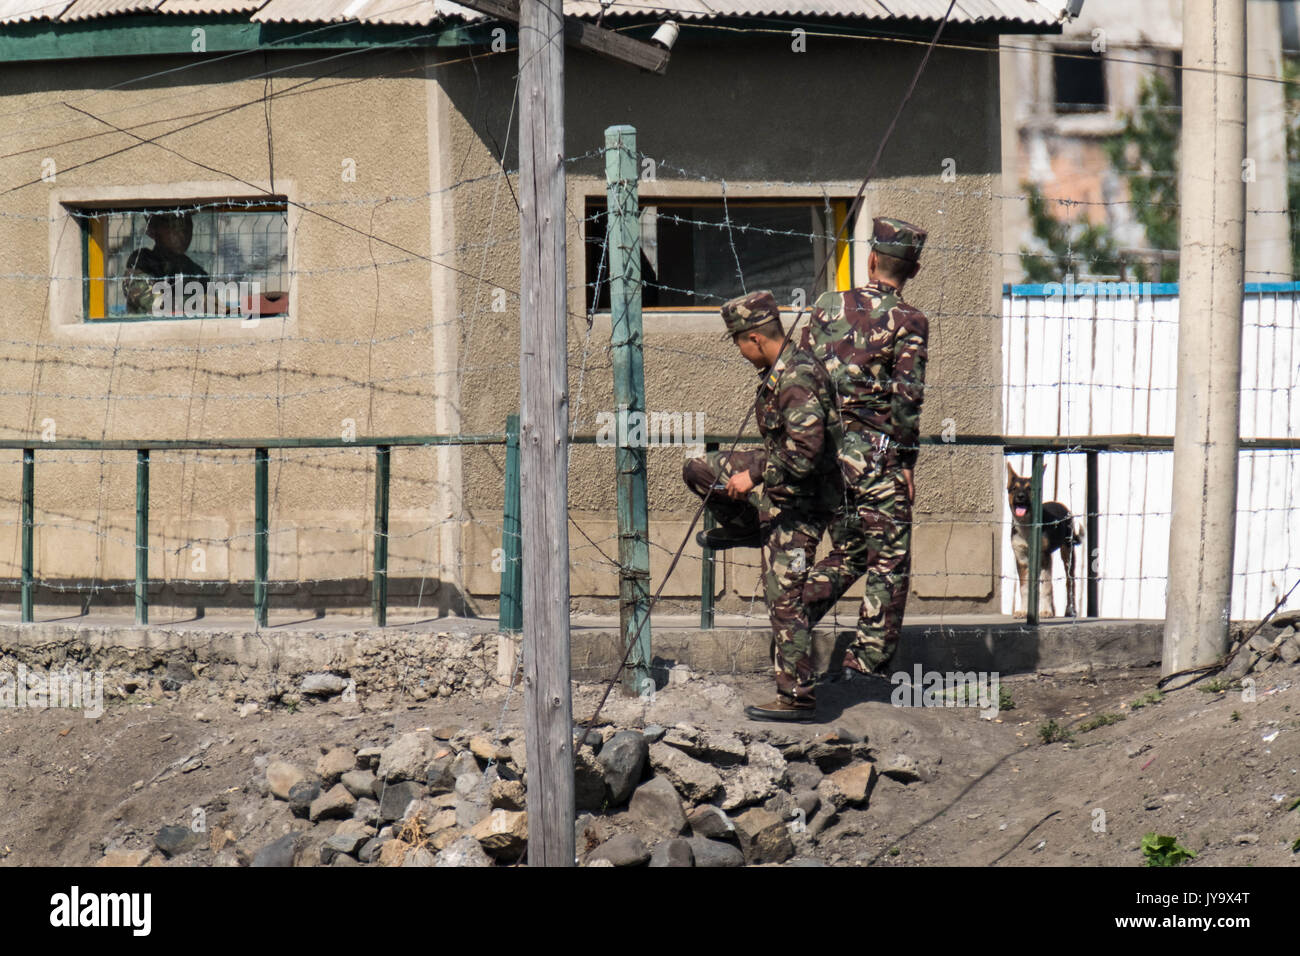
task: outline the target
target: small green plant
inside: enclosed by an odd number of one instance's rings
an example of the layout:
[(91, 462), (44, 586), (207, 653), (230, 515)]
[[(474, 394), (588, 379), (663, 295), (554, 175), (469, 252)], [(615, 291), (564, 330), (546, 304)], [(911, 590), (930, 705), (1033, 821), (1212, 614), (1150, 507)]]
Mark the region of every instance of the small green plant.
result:
[(1011, 693), (1007, 688), (999, 685), (999, 698), (998, 705), (999, 711), (1008, 711), (1016, 708), (1015, 702)]
[(1179, 845), (1175, 837), (1161, 835), (1151, 832), (1142, 837), (1141, 848), (1149, 867), (1165, 867), (1176, 866), (1185, 860), (1195, 858), (1196, 853)]
[(1290, 804), (1287, 811), (1292, 811), (1297, 810), (1300, 806), (1300, 798), (1298, 798)]
[(1044, 744), (1050, 744), (1056, 742), (1070, 742), (1073, 738), (1073, 734), (1062, 727), (1053, 719), (1044, 724), (1039, 726), (1038, 733)]
[(1163, 693), (1158, 690), (1154, 690), (1145, 694), (1133, 701), (1130, 705), (1130, 710), (1138, 710), (1146, 706), (1157, 704), (1163, 701), (1164, 697)]
[(896, 846), (890, 848), (888, 852), (891, 857), (895, 857), (900, 856), (901, 850)]
[(1230, 716), (1230, 722), (1236, 722), (1240, 720), (1241, 716), (1239, 711), (1234, 710)]
[(1126, 719), (1124, 715), (1108, 713), (1103, 713), (1080, 724), (1075, 730), (1076, 733), (1086, 733), (1101, 727), (1117, 723)]

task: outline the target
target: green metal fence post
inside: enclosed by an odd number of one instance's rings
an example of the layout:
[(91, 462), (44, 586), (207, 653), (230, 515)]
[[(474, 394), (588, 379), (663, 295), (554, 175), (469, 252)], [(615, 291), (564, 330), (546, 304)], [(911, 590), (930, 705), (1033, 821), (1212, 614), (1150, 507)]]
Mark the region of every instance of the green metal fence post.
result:
[(34, 503), (34, 448), (24, 448), (22, 458), (22, 481), (20, 517), (21, 525), (21, 621), (26, 624), (33, 621), (34, 574), (33, 567)]
[[(645, 417), (642, 323), (641, 229), (638, 190), (639, 160), (635, 128), (621, 125), (605, 129), (611, 327), (611, 356), (614, 374), (614, 396), (618, 416), (631, 423), (635, 416)], [(616, 456), (620, 582), (620, 624), (625, 646), (633, 645), (623, 679), (625, 689), (635, 694), (653, 688), (650, 672), (649, 555), (645, 428), (637, 430), (643, 440), (636, 442), (629, 427), (619, 427)]]
[(374, 563), (372, 587), (372, 612), (375, 626), (385, 627), (388, 598), (388, 549), (390, 470), (391, 447), (386, 445), (379, 445), (375, 451), (375, 508)]
[(1044, 454), (1036, 451), (1032, 456), (1031, 497), (1031, 521), (1029, 530), (1028, 569), (1029, 584), (1026, 620), (1027, 624), (1034, 625), (1039, 624), (1040, 600), (1039, 580), (1042, 562), (1042, 493), (1044, 466)]
[[(715, 554), (712, 548), (704, 547), (702, 551), (701, 578), (701, 612), (700, 625), (701, 629), (712, 629), (715, 624), (715, 607), (714, 602), (716, 589), (715, 576)], [(712, 530), (716, 525), (712, 512), (706, 507), (703, 514), (702, 525), (704, 531)], [(706, 453), (718, 451), (720, 447), (719, 443), (710, 442), (705, 445)]]
[(136, 525), (135, 548), (135, 622), (140, 625), (148, 624), (148, 521), (149, 499), (149, 473), (150, 453), (148, 449), (137, 449)]
[(261, 447), (255, 449), (255, 520), (254, 551), (255, 569), (254, 592), (255, 619), (258, 627), (265, 627), (268, 623), (268, 531), (269, 522), (268, 518), (269, 454), (267, 448)]
[(504, 632), (517, 632), (522, 630), (522, 561), (520, 517), (519, 414), (508, 416), (506, 428), (506, 457), (501, 559), (501, 585), (499, 605), (499, 629)]

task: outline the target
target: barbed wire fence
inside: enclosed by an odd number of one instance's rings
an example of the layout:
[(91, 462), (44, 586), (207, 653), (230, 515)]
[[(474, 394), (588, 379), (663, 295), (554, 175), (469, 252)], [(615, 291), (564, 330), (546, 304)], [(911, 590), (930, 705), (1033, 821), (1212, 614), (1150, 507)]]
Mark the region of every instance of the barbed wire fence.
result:
[[(149, 465), (164, 530), (149, 537), (150, 588), (169, 588), (176, 618), (188, 604), (244, 604), (258, 532), (247, 512), (250, 452), (224, 451), (222, 440), (277, 436), (238, 428), (250, 408), (273, 407), (276, 435), (292, 435), (307, 411), (364, 408), (373, 422), (376, 401), (418, 410), (478, 386), (487, 377), (508, 381), (519, 366), (509, 347), (485, 347), (518, 297), (493, 266), (518, 246), (517, 226), (504, 159), (495, 170), (460, 179), (445, 190), (284, 202), (286, 261), (276, 274), (301, 291), (313, 280), (374, 279), (373, 300), (357, 310), (354, 335), (303, 334), (283, 321), (275, 337), (158, 344), (125, 337), (122, 313), (93, 320), (115, 333), (101, 342), (7, 336), (0, 339), (5, 404), (23, 411), (6, 424), (4, 467), (15, 477), (24, 467), (23, 445), (36, 449), (38, 480), (31, 527), (41, 543), (33, 586), (41, 596), (103, 606), (133, 594), (135, 451), (89, 448), (122, 433), (122, 418), (166, 423), (179, 402), (186, 404), (184, 436), (214, 447), (156, 449)], [(996, 309), (971, 308), (956, 279), (938, 269), (907, 294), (933, 322), (935, 363), (927, 388), (927, 409), (983, 409), (989, 433), (1007, 436), (1171, 435), (1177, 301), (1153, 290), (1008, 289)], [(728, 345), (707, 353), (656, 334), (654, 323), (666, 312), (713, 322), (718, 304), (789, 271), (746, 256), (746, 237), (761, 236), (807, 267), (815, 258), (805, 250), (836, 241), (826, 227), (830, 197), (842, 203), (847, 191), (814, 181), (725, 179), (653, 156), (657, 181), (699, 184), (701, 196), (679, 206), (658, 198), (660, 226), (723, 241), (729, 257), (700, 284), (645, 277), (645, 292), (691, 304), (650, 308), (645, 353), (657, 396), (673, 396), (672, 378), (709, 374), (730, 383), (746, 376)], [(368, 522), (377, 468), (370, 447), (275, 448), (269, 457), (271, 586), (313, 602), (355, 607), (359, 586), (373, 575), (375, 527)], [(466, 590), (438, 609), (491, 613), (481, 585), (501, 570), (492, 547), (502, 535), (497, 492), (505, 468), (494, 436), (468, 449), (466, 471), (483, 467), (485, 477), (434, 515), (429, 502), (446, 498), (430, 447), (395, 448), (392, 500), (401, 517), (387, 529), (389, 595), (418, 609), (445, 574)], [(1101, 452), (1099, 511), (1087, 513), (1085, 462), (1069, 453), (1045, 473), (1044, 498), (1061, 500), (1079, 521), (1101, 520), (1101, 546), (1088, 542), (1088, 563), (1096, 563), (1102, 616), (1159, 617), (1162, 613), (1169, 505), (1168, 452)], [(1263, 616), (1300, 567), (1292, 545), (1300, 525), (1293, 449), (1243, 450), (1235, 607), (1242, 618)], [(1257, 289), (1248, 293), (1242, 434), (1261, 439), (1296, 441), (1300, 352), (1294, 289)], [(949, 183), (934, 179), (867, 185), (869, 209), (891, 215), (896, 204), (932, 230), (925, 261), (986, 260), (990, 271), (1023, 251), (970, 244), (960, 229), (945, 229), (945, 207), (955, 199), (979, 201), (988, 217), (1030, 197), (997, 187), (997, 177)], [(608, 357), (597, 333), (607, 242), (601, 213), (571, 208), (570, 219), (595, 247), (596, 270), (570, 281), (572, 309), (573, 438), (597, 429)], [(1005, 494), (996, 500), (918, 512), (918, 522), (987, 533), (989, 561), (964, 561), (944, 546), (914, 570), (914, 580), (988, 582), (1003, 614), (1019, 610)], [(492, 190), (485, 234), (425, 255), (375, 231), (374, 218), (386, 206), (426, 206), (471, 186)], [(571, 468), (605, 463), (576, 486), (596, 504), (570, 519), (584, 541), (573, 548), (572, 567), (596, 583), (618, 581), (617, 532), (588, 517), (611, 501), (610, 449), (570, 448)], [(959, 488), (973, 469), (997, 470), (1002, 446), (969, 447), (962, 413), (936, 419), (931, 411), (918, 473), (922, 508), (937, 484)], [(408, 317), (398, 329), (384, 315), (384, 286), (405, 281), (401, 269), (449, 268), (472, 285), (455, 317)], [(757, 631), (767, 627), (755, 552), (733, 551), (721, 559), (725, 609)], [(651, 446), (652, 527), (682, 527), (681, 444)], [(366, 240), (372, 261), (306, 265), (292, 254), (307, 220)], [(0, 584), (7, 596), (21, 589), (22, 493), (11, 479), (0, 494), (0, 532), (10, 543)], [(15, 264), (0, 274), (20, 302), (39, 301), (51, 283), (104, 284), (107, 272), (38, 270)], [(998, 377), (962, 381), (947, 357), (960, 327), (1000, 350)], [(754, 217), (774, 195), (824, 193), (805, 205), (810, 221), (821, 206), (822, 229), (766, 227)], [(698, 613), (701, 555), (691, 546), (657, 610), (685, 616)], [(260, 208), (267, 200), (236, 196), (214, 201), (154, 203), (122, 215), (234, 215)], [(403, 368), (391, 356), (409, 352), (442, 333), (458, 336), (461, 359), (453, 368)], [(934, 587), (912, 612), (944, 617), (981, 602)], [(0, 219), (44, 237), (61, 219), (0, 207)], [(720, 408), (665, 410), (738, 421), (751, 398), (744, 385)], [(366, 359), (353, 370), (319, 367), (316, 354), (365, 349)], [(439, 554), (438, 535), (448, 527), (462, 529), (464, 545), (453, 555)], [(860, 285), (866, 256), (858, 231), (844, 240)], [(87, 207), (67, 212), (79, 232), (104, 215)], [(69, 120), (4, 132), (0, 140), (61, 128)], [(674, 555), (667, 535), (650, 539), (656, 560)], [(608, 608), (616, 585), (591, 595), (593, 609)], [(304, 510), (295, 491), (312, 487), (320, 507)], [(593, 148), (565, 159), (575, 169), (603, 152)], [(277, 103), (299, 84), (255, 101)], [(720, 217), (689, 212), (719, 203)], [(367, 219), (365, 227), (338, 218), (355, 212)], [(48, 417), (58, 438), (40, 441)], [(96, 471), (86, 501), (85, 469)], [(1030, 461), (1008, 458), (1022, 475)], [(72, 412), (47, 416), (51, 403)], [(67, 418), (88, 423), (68, 431)]]

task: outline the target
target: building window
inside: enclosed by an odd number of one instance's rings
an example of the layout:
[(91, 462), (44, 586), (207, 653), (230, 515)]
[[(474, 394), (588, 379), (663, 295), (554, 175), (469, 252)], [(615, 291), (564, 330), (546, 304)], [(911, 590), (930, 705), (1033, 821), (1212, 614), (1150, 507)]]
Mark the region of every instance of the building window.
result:
[[(822, 290), (850, 287), (849, 241), (840, 239), (823, 285), (814, 292), (810, 287), (837, 235), (851, 236), (851, 228), (843, 229), (848, 205), (846, 201), (730, 202), (694, 200), (643, 200), (641, 211), (643, 309), (669, 311), (716, 310), (721, 303), (750, 290), (771, 289), (781, 304), (811, 303)], [(587, 310), (609, 310), (609, 265), (605, 247), (607, 228), (605, 201), (592, 198), (586, 205)]]
[(1105, 111), (1107, 105), (1103, 55), (1092, 51), (1085, 47), (1055, 47), (1053, 57), (1056, 111), (1064, 113)]
[(199, 318), (241, 318), (287, 314), (288, 310), (288, 236), (287, 201), (259, 199), (105, 207), (69, 206), (68, 211), (80, 225), (82, 237), (83, 314), (88, 322)]

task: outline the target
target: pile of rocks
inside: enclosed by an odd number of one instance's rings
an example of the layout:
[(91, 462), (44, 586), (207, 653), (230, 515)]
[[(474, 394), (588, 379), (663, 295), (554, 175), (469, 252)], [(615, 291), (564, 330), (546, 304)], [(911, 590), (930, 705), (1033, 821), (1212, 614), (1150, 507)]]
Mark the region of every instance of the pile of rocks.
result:
[(1229, 680), (1236, 680), (1251, 675), (1258, 675), (1276, 666), (1296, 666), (1300, 661), (1300, 611), (1293, 611), (1275, 616), (1268, 624), (1243, 644), (1234, 645), (1235, 654), (1222, 675)]
[[(578, 859), (587, 866), (732, 866), (810, 862), (819, 839), (846, 809), (866, 807), (880, 774), (908, 783), (929, 776), (908, 755), (877, 755), (866, 741), (843, 730), (807, 739), (769, 730), (727, 733), (681, 725), (633, 730), (607, 726), (591, 732), (575, 760)], [(523, 738), (509, 733), (498, 738), (450, 727), (405, 732), (386, 745), (326, 745), (312, 767), (263, 756), (255, 759), (258, 777), (244, 790), (262, 823), (253, 832), (282, 831), (278, 838), (258, 844), (236, 835), (234, 815), (225, 814), (201, 834), (184, 825), (165, 826), (153, 840), (159, 855), (114, 845), (100, 865), (131, 866), (183, 856), (183, 860), (238, 866), (495, 866), (527, 860), (526, 755)]]

